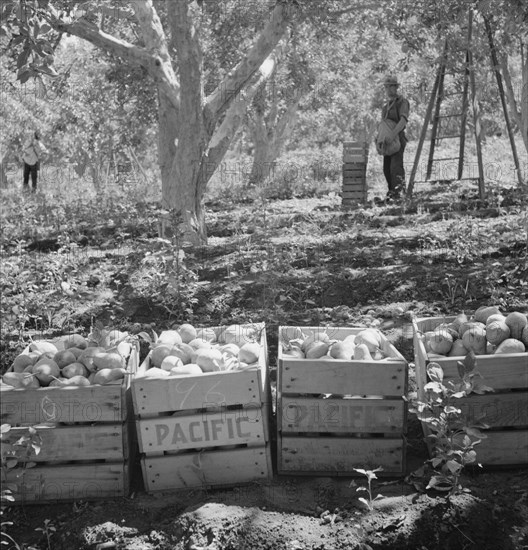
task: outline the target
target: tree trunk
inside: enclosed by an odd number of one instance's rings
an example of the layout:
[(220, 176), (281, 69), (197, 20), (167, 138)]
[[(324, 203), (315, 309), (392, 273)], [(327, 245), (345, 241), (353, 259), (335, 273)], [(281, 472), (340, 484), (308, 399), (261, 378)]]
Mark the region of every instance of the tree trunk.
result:
[[(254, 148), (254, 156), (252, 168), (249, 179), (249, 183), (256, 185), (262, 184), (272, 173), (275, 166), (275, 162), (283, 149), (286, 142), (289, 138), (294, 127), (296, 119), (296, 115), (301, 96), (299, 95), (286, 109), (282, 115), (278, 116), (278, 122), (274, 117), (267, 122), (262, 112), (259, 109), (253, 119), (252, 129)], [(273, 104), (271, 109), (272, 113), (278, 109)]]
[[(521, 94), (521, 109), (518, 107), (515, 95), (508, 64), (508, 59), (506, 55), (502, 55), (500, 58), (500, 67), (504, 82), (506, 95), (510, 108), (511, 112), (520, 131), (526, 151), (528, 152), (528, 119), (526, 119), (528, 107), (522, 105), (528, 101), (528, 91), (525, 89), (528, 85), (528, 66), (525, 62), (523, 65), (523, 86)], [(523, 107), (524, 106), (525, 115), (523, 118)]]
[(528, 153), (528, 42), (522, 44), (523, 61), (522, 70), (522, 80), (521, 103), (521, 115), (523, 136), (527, 151)]

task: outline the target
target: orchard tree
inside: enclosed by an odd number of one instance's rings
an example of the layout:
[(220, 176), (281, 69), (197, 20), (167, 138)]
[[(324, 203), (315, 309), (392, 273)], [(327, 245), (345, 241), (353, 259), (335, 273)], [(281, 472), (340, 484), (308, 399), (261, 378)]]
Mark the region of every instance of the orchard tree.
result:
[[(23, 50), (18, 72), (21, 79), (28, 78), (51, 62), (50, 34), (68, 33), (88, 41), (114, 55), (144, 68), (153, 80), (158, 92), (159, 158), (162, 180), (162, 202), (164, 207), (183, 220), (188, 231), (188, 238), (196, 243), (207, 239), (202, 201), (207, 182), (224, 156), (237, 130), (248, 103), (272, 70), (268, 58), (284, 34), (291, 19), (298, 10), (295, 0), (278, 0), (271, 8), (252, 44), (207, 96), (204, 91), (204, 53), (200, 39), (202, 2), (183, 0), (175, 0), (159, 4), (168, 13), (164, 27), (153, 0), (132, 0), (128, 2), (96, 2), (60, 1), (55, 4), (48, 0), (21, 0), (4, 3), (4, 21), (14, 18), (19, 32), (13, 35), (13, 42)], [(108, 17), (119, 21), (118, 30), (126, 26), (125, 32), (113, 34), (103, 29), (103, 22), (108, 29)], [(134, 39), (135, 32), (140, 38)]]

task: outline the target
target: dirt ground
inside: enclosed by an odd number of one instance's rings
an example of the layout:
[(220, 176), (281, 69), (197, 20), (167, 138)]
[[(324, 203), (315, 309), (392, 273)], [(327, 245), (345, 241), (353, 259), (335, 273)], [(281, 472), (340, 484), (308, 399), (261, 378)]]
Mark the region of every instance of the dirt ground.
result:
[[(528, 469), (468, 471), (461, 482), (468, 491), (449, 500), (443, 494), (421, 491), (410, 475), (428, 459), (420, 424), (409, 416), (406, 476), (373, 480), (373, 493), (382, 495), (371, 511), (357, 499), (367, 493), (355, 490), (365, 484), (365, 477), (350, 478), (275, 476), (267, 482), (213, 490), (147, 494), (142, 490), (139, 465), (135, 464), (132, 495), (114, 500), (9, 507), (2, 516), (3, 530), (18, 543), (1, 547), (58, 550), (206, 550), (359, 550), (378, 549), (457, 550), (470, 549), (517, 550), (528, 549)], [(477, 249), (482, 258), (475, 262), (468, 238), (455, 242), (463, 258), (456, 261), (441, 248), (464, 228), (472, 232), (482, 219), (477, 210), (461, 224), (461, 211), (446, 211), (445, 206), (423, 212), (418, 209), (404, 217), (400, 211), (372, 209), (328, 223), (334, 205), (331, 199), (299, 209), (299, 204), (282, 204), (279, 216), (270, 219), (282, 240), (293, 239), (298, 224), (343, 238), (319, 246), (317, 258), (311, 258), (309, 237), (301, 259), (288, 258), (296, 268), (270, 281), (268, 271), (254, 273), (248, 269), (251, 264), (239, 247), (237, 259), (230, 256), (229, 239), (244, 229), (242, 221), (232, 228), (225, 222), (230, 212), (211, 215), (211, 254), (201, 261), (200, 278), (211, 282), (210, 297), (205, 289), (201, 301), (210, 308), (215, 295), (234, 295), (229, 304), (234, 319), (238, 310), (273, 315), (279, 310), (262, 310), (263, 288), (270, 293), (278, 283), (290, 290), (285, 305), (305, 298), (322, 305), (311, 313), (321, 315), (319, 322), (355, 324), (368, 309), (380, 313), (378, 306), (407, 310), (412, 302), (413, 312), (430, 314), (462, 307), (474, 308), (490, 297), (483, 291), (488, 273), (500, 262), (508, 261), (509, 273), (519, 277), (516, 267), (518, 227), (508, 227), (508, 215), (490, 216), (488, 227), (499, 227), (502, 236), (492, 251)], [(381, 328), (412, 363), (412, 345), (408, 327), (397, 326), (389, 315)], [(502, 288), (497, 282), (497, 296), (510, 304), (526, 303), (525, 295), (508, 291), (508, 280)], [(135, 302), (135, 309), (126, 313), (137, 323), (151, 321), (156, 312)], [(286, 316), (291, 324), (314, 323), (292, 307), (274, 322), (281, 323)], [(236, 295), (232, 290), (234, 269), (252, 282)], [(300, 294), (307, 288), (317, 288), (319, 274), (325, 277), (325, 294)], [(426, 226), (428, 235), (438, 235), (438, 241), (420, 241)], [(270, 338), (269, 355), (276, 358), (276, 341)], [(447, 277), (456, 282), (467, 279), (468, 285), (449, 286)], [(240, 219), (249, 219), (256, 212), (240, 213)], [(260, 246), (254, 232), (252, 246)], [(444, 290), (436, 295), (432, 288)], [(319, 252), (323, 249), (331, 261)]]

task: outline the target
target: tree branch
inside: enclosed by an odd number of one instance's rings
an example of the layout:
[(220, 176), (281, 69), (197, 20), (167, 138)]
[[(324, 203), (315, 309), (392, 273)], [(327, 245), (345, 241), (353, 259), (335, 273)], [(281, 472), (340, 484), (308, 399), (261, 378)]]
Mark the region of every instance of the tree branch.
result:
[(281, 2), (277, 3), (271, 14), (270, 18), (263, 30), (247, 54), (235, 68), (229, 72), (219, 85), (206, 100), (205, 114), (209, 127), (214, 128), (220, 117), (225, 112), (273, 50), (286, 30), (293, 11), (292, 7)]

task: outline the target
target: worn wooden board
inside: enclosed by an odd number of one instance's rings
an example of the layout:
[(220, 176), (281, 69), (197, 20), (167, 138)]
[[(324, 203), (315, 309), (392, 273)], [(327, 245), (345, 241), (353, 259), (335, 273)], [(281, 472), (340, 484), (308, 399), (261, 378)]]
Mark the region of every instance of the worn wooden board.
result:
[(314, 394), (323, 393), (347, 395), (389, 396), (398, 396), (404, 394), (406, 389), (407, 371), (406, 364), (397, 361), (389, 362), (376, 362), (336, 360), (280, 359), (281, 363), (280, 368), (282, 373), (280, 391), (282, 393), (289, 393)]
[(322, 437), (299, 437), (281, 436), (278, 442), (278, 474), (348, 476), (357, 475), (353, 468), (373, 469), (382, 466), (385, 474), (397, 475), (404, 472), (405, 452), (403, 438)]
[(225, 409), (219, 412), (204, 411), (194, 415), (178, 415), (145, 419), (138, 420), (137, 425), (140, 452), (172, 451), (219, 446), (249, 444), (264, 445), (269, 437), (266, 431), (267, 423), (263, 417), (268, 414), (268, 408), (257, 406), (236, 410), (229, 410)]
[(344, 153), (342, 157), (343, 163), (351, 163), (366, 164), (368, 161), (368, 154), (366, 151), (358, 150), (356, 151), (352, 151), (349, 153)]
[(41, 465), (26, 470), (21, 478), (19, 470), (10, 471), (7, 478), (5, 487), (9, 485), (12, 489), (16, 504), (61, 501), (116, 498), (128, 495), (129, 488), (128, 464), (122, 462), (118, 463), (95, 463), (81, 464)]
[(524, 467), (528, 466), (528, 429), (522, 430), (496, 431), (485, 431), (486, 438), (476, 447), (477, 461), (485, 466), (517, 466)]
[[(52, 426), (38, 425), (34, 426), (42, 441), (41, 449), (38, 455), (32, 454), (28, 459), (33, 462), (48, 462), (86, 460), (103, 460), (111, 462), (124, 461), (128, 456), (127, 433), (127, 426), (123, 423), (115, 423), (113, 424), (99, 424), (76, 426)], [(2, 447), (7, 450), (21, 437), (27, 434), (27, 428), (21, 427), (15, 427), (10, 430), (2, 441)]]
[(280, 416), (281, 420), (280, 424), (282, 433), (303, 432), (338, 433), (400, 433), (405, 429), (406, 413), (406, 407), (403, 399), (385, 399), (353, 398), (349, 399), (329, 398), (285, 397), (279, 399)]
[(13, 425), (31, 425), (46, 422), (118, 422), (126, 419), (127, 411), (125, 396), (126, 387), (121, 384), (110, 384), (102, 386), (98, 385), (82, 387), (52, 387), (33, 389), (8, 389), (4, 387), (0, 390), (0, 414), (1, 422)]
[(366, 200), (367, 194), (366, 190), (345, 191), (345, 189), (341, 194), (342, 199), (345, 200), (352, 200), (356, 199), (357, 200), (362, 201)]
[(272, 474), (271, 458), (269, 446), (263, 446), (203, 452), (187, 453), (157, 457), (143, 457), (141, 461), (146, 491), (151, 492), (166, 490), (213, 487), (215, 486), (234, 485), (256, 481), (267, 481)]

